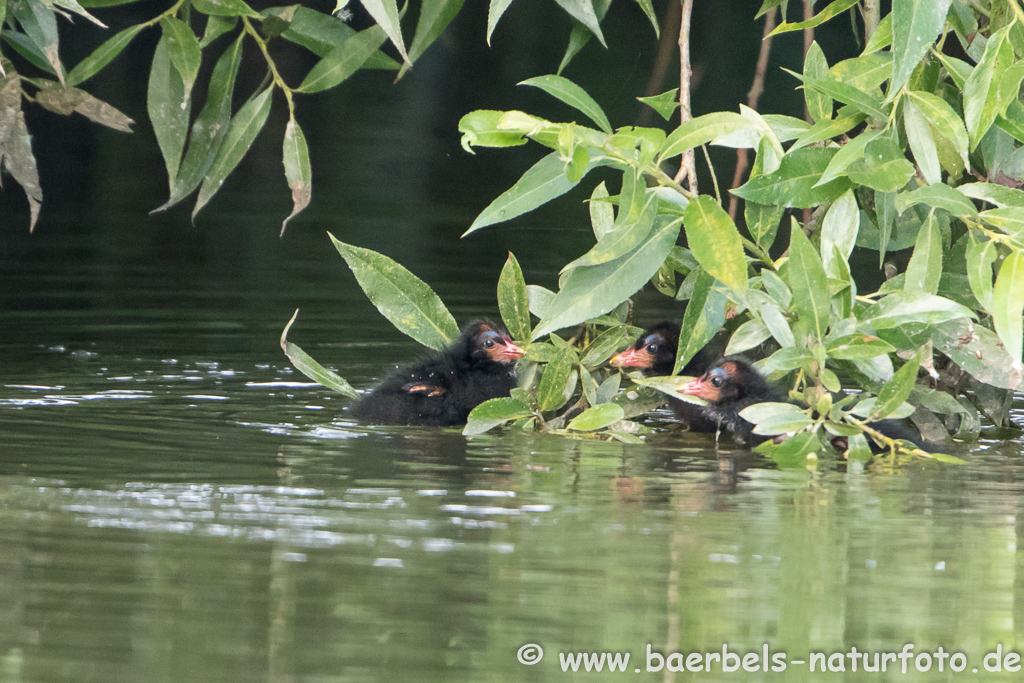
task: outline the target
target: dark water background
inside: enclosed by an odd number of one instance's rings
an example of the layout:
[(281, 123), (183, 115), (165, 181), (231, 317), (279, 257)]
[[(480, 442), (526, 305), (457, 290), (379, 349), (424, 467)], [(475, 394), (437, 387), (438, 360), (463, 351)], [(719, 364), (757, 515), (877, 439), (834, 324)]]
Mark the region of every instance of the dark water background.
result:
[[(558, 10), (517, 8), (495, 35), (495, 50), (481, 49), (484, 8), (469, 8), (446, 38), (396, 87), (384, 74), (367, 74), (331, 94), (300, 100), (300, 119), (310, 139), (314, 173), (313, 203), (279, 240), (279, 221), (290, 209), (279, 158), (282, 102), (251, 153), (192, 227), (188, 206), (148, 216), (166, 197), (165, 178), (142, 103), (148, 45), (134, 46), (93, 89), (141, 122), (131, 137), (29, 110), (46, 198), (40, 225), (31, 237), (20, 190), (6, 183), (0, 204), (0, 681), (451, 681), (564, 680), (558, 652), (630, 652), (627, 673), (576, 674), (579, 679), (672, 679), (645, 669), (647, 643), (657, 651), (787, 652), (789, 661), (849, 650), (963, 651), (970, 663), (959, 679), (1012, 680), (1019, 676), (983, 672), (982, 657), (998, 645), (1013, 650), (1024, 633), (1021, 443), (981, 441), (961, 468), (876, 461), (867, 469), (822, 461), (814, 471), (779, 471), (744, 451), (672, 430), (664, 415), (653, 420), (662, 430), (640, 447), (507, 432), (466, 439), (456, 430), (357, 427), (345, 417), (346, 401), (293, 373), (277, 345), (281, 329), (295, 308), (303, 309), (291, 337), (362, 389), (417, 350), (369, 305), (324, 234), (386, 252), (433, 285), (460, 321), (495, 312), (494, 289), (507, 249), (515, 251), (531, 283), (553, 286), (558, 268), (590, 247), (582, 190), (550, 209), (457, 241), (473, 216), (539, 157), (534, 147), (468, 155), (458, 146), (457, 118), (475, 108), (518, 107), (558, 117), (551, 102), (510, 84), (555, 69), (563, 40), (532, 32), (535, 22), (567, 30)], [(634, 121), (654, 50), (649, 27), (635, 9), (616, 5), (608, 33), (620, 61), (588, 47), (592, 70), (567, 73), (590, 87), (618, 125)], [(747, 8), (731, 14), (698, 7), (697, 62), (704, 65), (698, 112), (734, 107), (746, 92), (753, 55), (714, 44), (723, 31), (757, 41)], [(820, 680), (793, 663), (785, 673), (676, 673), (678, 680)], [(792, 88), (775, 71), (767, 110), (799, 114)], [(946, 673), (851, 673), (848, 680), (950, 680)], [(521, 645), (542, 644), (545, 660), (528, 668), (515, 659)], [(650, 298), (641, 301), (642, 323), (674, 311)], [(249, 62), (242, 83), (260, 80)]]

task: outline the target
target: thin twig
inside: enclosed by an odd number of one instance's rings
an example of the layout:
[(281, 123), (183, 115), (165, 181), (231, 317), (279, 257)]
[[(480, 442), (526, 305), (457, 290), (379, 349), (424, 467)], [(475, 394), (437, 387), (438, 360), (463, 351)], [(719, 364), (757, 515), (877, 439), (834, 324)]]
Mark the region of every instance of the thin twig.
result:
[[(814, 40), (814, 27), (808, 27), (803, 30), (803, 37), (804, 41), (803, 50), (804, 60), (806, 56)], [(807, 21), (813, 18), (813, 0), (804, 0), (803, 5), (803, 20)], [(810, 123), (814, 123), (809, 111), (805, 97), (805, 120)]]
[[(680, 56), (680, 90), (679, 95), (681, 124), (692, 119), (690, 87), (691, 89), (692, 69), (690, 59), (689, 39), (693, 0), (682, 0), (679, 40)], [(692, 148), (682, 154), (681, 166), (675, 178), (675, 183), (680, 183), (685, 174), (689, 189), (694, 194), (698, 193), (694, 154)]]
[(865, 43), (869, 40), (876, 30), (880, 20), (880, 4), (879, 0), (864, 0), (863, 9), (863, 16), (865, 24)]
[[(761, 44), (753, 81), (747, 96), (747, 105), (752, 109), (757, 110), (760, 97), (764, 89), (764, 83), (773, 39), (769, 35), (776, 25), (777, 10), (773, 8), (765, 15), (765, 22)], [(745, 148), (740, 148), (737, 152), (737, 161), (731, 186), (734, 190), (739, 186), (749, 165), (749, 151)], [(738, 208), (738, 196), (730, 195), (728, 214), (735, 223)]]

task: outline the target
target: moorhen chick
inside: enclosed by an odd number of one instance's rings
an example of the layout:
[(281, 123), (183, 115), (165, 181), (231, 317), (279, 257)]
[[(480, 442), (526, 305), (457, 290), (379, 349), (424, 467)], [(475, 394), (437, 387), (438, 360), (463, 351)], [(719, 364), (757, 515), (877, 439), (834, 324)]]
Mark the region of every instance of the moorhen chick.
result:
[[(643, 333), (637, 340), (633, 346), (612, 357), (609, 362), (612, 367), (635, 367), (640, 369), (646, 378), (672, 375), (679, 342), (680, 327), (674, 323), (663, 322)], [(677, 418), (695, 432), (716, 432), (718, 425), (704, 414), (704, 407), (670, 397), (669, 405)], [(701, 373), (711, 361), (710, 352), (705, 347), (692, 358), (682, 370), (683, 374), (691, 375)]]
[(489, 399), (508, 396), (516, 385), (515, 362), (526, 353), (513, 342), (503, 328), (488, 320), (481, 320), (467, 326), (450, 349), (433, 354), (417, 364), (396, 370), (356, 403), (351, 413), (360, 421), (374, 424), (444, 426), (464, 424), (471, 409)]
[[(755, 445), (776, 437), (753, 434), (754, 424), (740, 417), (739, 412), (748, 406), (763, 402), (790, 402), (773, 389), (756, 369), (741, 357), (729, 356), (718, 360), (701, 376), (676, 388), (679, 393), (696, 396), (708, 402), (703, 411), (705, 416), (732, 433), (735, 441), (742, 445)], [(868, 423), (870, 427), (890, 438), (907, 440), (923, 450), (933, 452), (942, 450), (941, 445), (923, 441), (921, 437), (901, 420), (882, 420)], [(846, 437), (837, 437), (831, 441), (836, 450), (846, 451)], [(869, 438), (868, 443), (873, 453), (880, 453), (886, 450)]]

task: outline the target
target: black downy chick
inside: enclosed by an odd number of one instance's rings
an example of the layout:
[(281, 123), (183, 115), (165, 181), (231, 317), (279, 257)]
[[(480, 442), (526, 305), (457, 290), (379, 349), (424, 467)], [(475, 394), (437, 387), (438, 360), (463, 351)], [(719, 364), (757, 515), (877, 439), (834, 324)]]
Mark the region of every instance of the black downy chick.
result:
[[(609, 362), (613, 367), (638, 367), (646, 377), (668, 376), (672, 374), (678, 347), (680, 327), (674, 323), (664, 322), (643, 333), (633, 346), (611, 358)], [(669, 398), (669, 405), (677, 419), (689, 426), (690, 431), (699, 432), (715, 432), (718, 424), (705, 416), (703, 407), (674, 398)], [(692, 358), (682, 370), (683, 374), (692, 375), (703, 371), (711, 361), (710, 352), (705, 347)]]
[(516, 385), (515, 362), (526, 353), (515, 344), (502, 328), (488, 319), (469, 324), (451, 348), (433, 354), (417, 364), (400, 369), (388, 376), (368, 394), (362, 397), (352, 410), (353, 416), (360, 421), (372, 424), (446, 426), (464, 424), (471, 410), (488, 399), (508, 396)]
[[(680, 393), (696, 396), (708, 402), (703, 414), (732, 433), (735, 441), (742, 445), (755, 445), (774, 437), (753, 434), (754, 424), (740, 417), (739, 412), (751, 405), (764, 402), (789, 402), (771, 387), (757, 370), (744, 359), (732, 356), (720, 359), (700, 377), (677, 388)], [(909, 441), (919, 448), (929, 451), (941, 450), (939, 445), (923, 441), (917, 433), (900, 420), (880, 420), (867, 425), (890, 438)], [(846, 440), (840, 436), (831, 442), (839, 450), (846, 450)], [(872, 452), (879, 453), (886, 450), (869, 438), (868, 442)]]

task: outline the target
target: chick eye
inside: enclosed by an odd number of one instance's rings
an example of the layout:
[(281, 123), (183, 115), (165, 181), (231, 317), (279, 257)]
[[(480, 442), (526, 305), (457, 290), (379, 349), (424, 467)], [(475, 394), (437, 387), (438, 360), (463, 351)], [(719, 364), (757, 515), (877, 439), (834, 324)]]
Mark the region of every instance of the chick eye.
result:
[(647, 347), (647, 351), (652, 354), (656, 354), (658, 350), (658, 345), (656, 344), (649, 344)]
[(717, 388), (721, 386), (723, 382), (722, 378), (716, 375), (711, 378), (710, 382), (712, 386)]
[(489, 349), (494, 347), (495, 343), (492, 339), (488, 339), (484, 341), (484, 347)]

